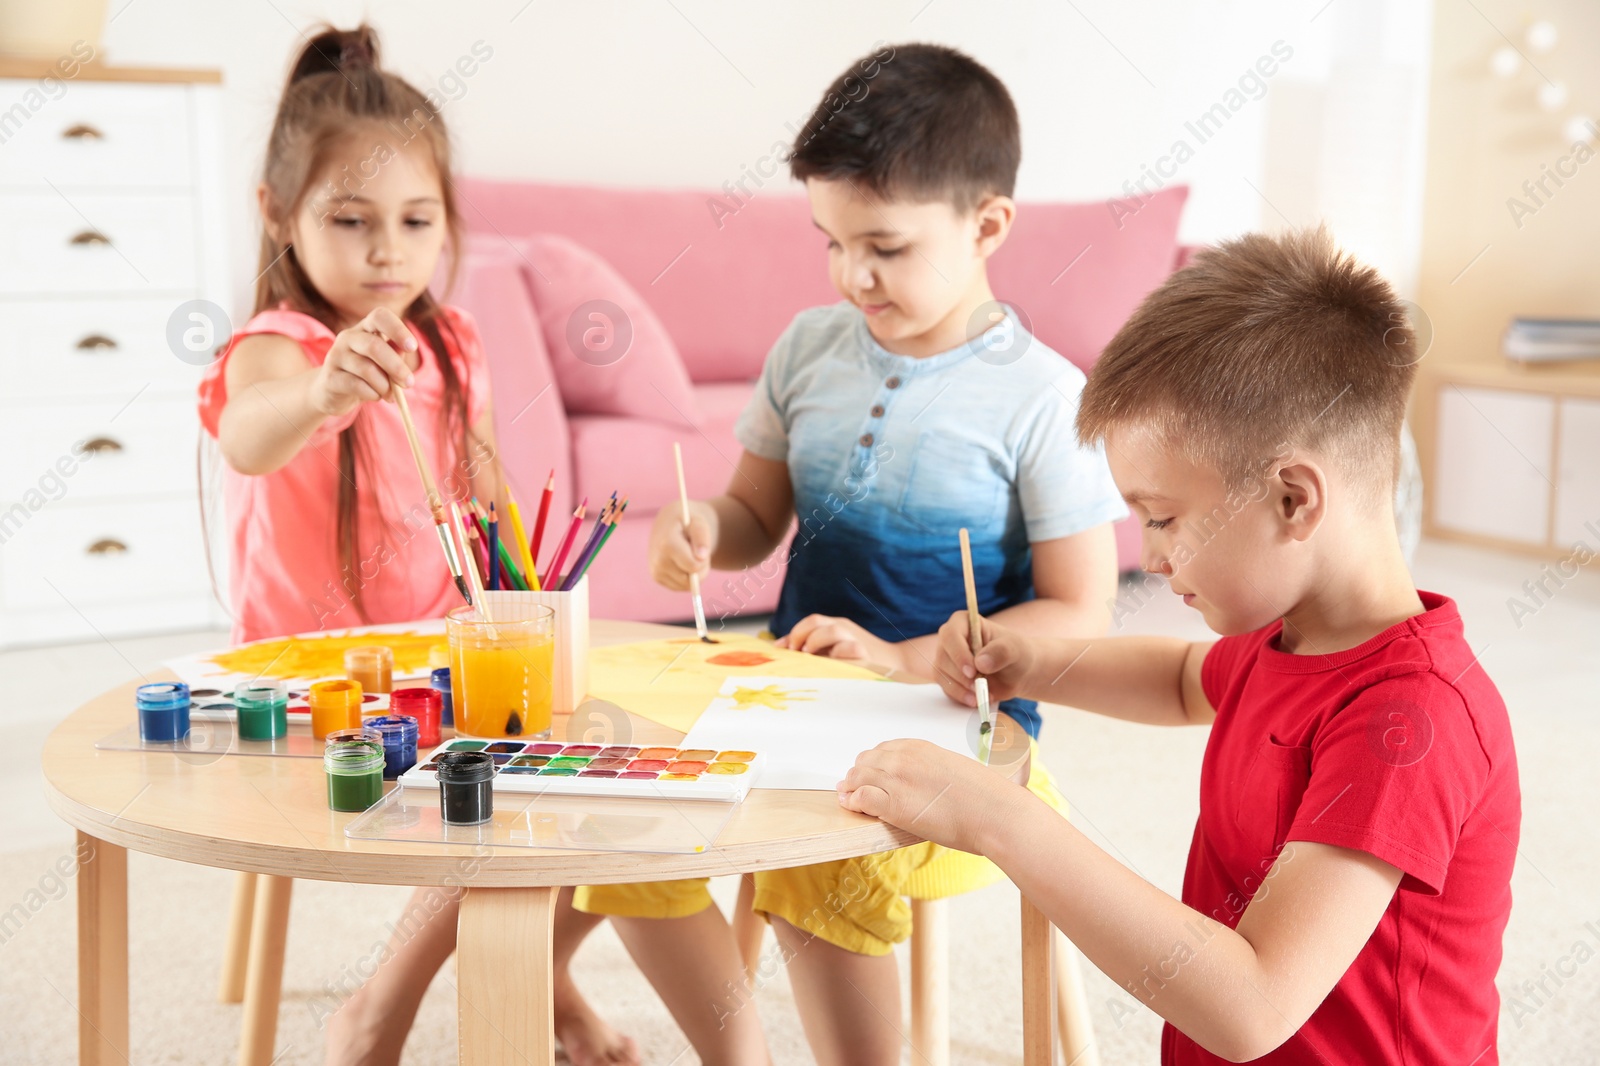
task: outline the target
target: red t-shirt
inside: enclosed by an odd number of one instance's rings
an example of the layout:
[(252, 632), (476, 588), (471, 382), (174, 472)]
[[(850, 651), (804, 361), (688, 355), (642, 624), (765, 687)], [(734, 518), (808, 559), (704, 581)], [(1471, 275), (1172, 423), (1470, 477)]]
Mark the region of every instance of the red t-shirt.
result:
[[(1520, 788), (1506, 706), (1466, 642), (1457, 608), (1449, 598), (1421, 591), (1425, 610), (1354, 648), (1328, 655), (1292, 655), (1277, 648), (1281, 621), (1250, 634), (1218, 640), (1205, 659), (1201, 683), (1216, 713), (1201, 773), (1200, 811), (1184, 878), (1183, 902), (1233, 928), (1288, 841), (1318, 842), (1368, 852), (1403, 871), (1396, 895), (1354, 962), (1302, 1028), (1261, 1063), (1494, 1065), (1499, 1001), (1495, 983), (1511, 901), (1509, 885), (1520, 827)], [(1162, 1033), (1163, 1064), (1223, 1063), (1169, 1024)], [(1281, 861), (1292, 862), (1292, 842)]]

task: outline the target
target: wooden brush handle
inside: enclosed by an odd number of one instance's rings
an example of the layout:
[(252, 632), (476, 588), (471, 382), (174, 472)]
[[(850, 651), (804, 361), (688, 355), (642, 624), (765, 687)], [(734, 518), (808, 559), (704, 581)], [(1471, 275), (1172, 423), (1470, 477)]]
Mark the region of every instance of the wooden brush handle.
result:
[(962, 560), (963, 574), (969, 626), (969, 642), (972, 653), (976, 656), (981, 646), (981, 617), (978, 606), (968, 530), (964, 527), (959, 530), (959, 540)]

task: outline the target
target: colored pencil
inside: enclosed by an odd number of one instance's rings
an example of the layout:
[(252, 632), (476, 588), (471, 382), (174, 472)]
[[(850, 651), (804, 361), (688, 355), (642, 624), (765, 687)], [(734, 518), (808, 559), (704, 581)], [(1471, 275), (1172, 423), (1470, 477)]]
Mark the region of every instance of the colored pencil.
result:
[[(504, 538), (497, 535), (494, 551), (498, 568), (502, 573), (501, 588), (527, 591), (529, 586), (515, 566), (508, 546)], [(489, 517), (475, 497), (470, 500), (469, 510), (486, 544), (489, 537)]]
[[(982, 647), (981, 628), (981, 615), (979, 611), (968, 530), (964, 527), (959, 530), (959, 537), (969, 629), (969, 641), (974, 660)], [(978, 676), (974, 684), (980, 718), (978, 758), (986, 765), (990, 762), (993, 728), (993, 719), (986, 678)]]
[(575, 586), (597, 550), (605, 533), (615, 521), (614, 515), (618, 507), (614, 497), (603, 509), (594, 529), (574, 560), (560, 591), (569, 591)]
[(529, 588), (538, 591), (534, 587), (537, 583), (537, 577), (534, 571), (533, 562), (527, 535), (522, 522), (518, 505), (507, 485), (508, 508), (512, 531), (518, 546), (518, 550), (522, 563), (522, 573)]
[(543, 587), (549, 588), (560, 574), (562, 566), (582, 525), (587, 505), (586, 496), (574, 512), (573, 519), (565, 536), (561, 542), (541, 582)]
[(411, 451), (422, 482), (448, 568), (459, 592), (468, 603), (472, 602), (469, 588), (464, 580), (461, 561), (456, 552), (445, 521), (443, 506), (418, 439), (404, 390), (396, 386), (393, 390)]
[(501, 585), (499, 558), (499, 525), (494, 502), (489, 503), (489, 512), (486, 524), (487, 528), (488, 546), (490, 561), (490, 573), (489, 590), (498, 591)]
[[(709, 637), (700, 585), (700, 578), (698, 572), (690, 572), (689, 579), (692, 603), (697, 633), (700, 640), (705, 643), (718, 643)], [(680, 444), (674, 441), (674, 454), (679, 491), (683, 527), (686, 539), (689, 537), (690, 517), (687, 492)]]
[(627, 506), (627, 498), (625, 497), (613, 516), (611, 522), (588, 559), (577, 573), (576, 579), (571, 580), (570, 585), (575, 586), (585, 575), (615, 531), (622, 515)]
[(548, 516), (552, 503), (554, 488), (554, 469), (552, 469), (542, 494), (536, 518), (535, 526), (529, 548), (531, 559), (536, 560), (540, 550)]

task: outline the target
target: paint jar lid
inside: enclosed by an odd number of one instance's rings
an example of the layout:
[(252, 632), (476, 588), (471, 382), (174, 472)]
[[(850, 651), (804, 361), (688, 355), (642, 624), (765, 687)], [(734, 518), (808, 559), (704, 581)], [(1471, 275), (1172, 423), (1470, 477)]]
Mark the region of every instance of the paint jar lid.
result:
[(190, 705), (190, 690), (187, 684), (179, 682), (164, 682), (140, 685), (136, 691), (136, 706), (141, 709), (156, 710), (179, 709)]
[(427, 714), (436, 716), (442, 711), (443, 694), (435, 688), (408, 687), (394, 690), (390, 695), (390, 714), (419, 718)]
[(416, 718), (402, 715), (385, 715), (366, 719), (363, 723), (363, 729), (380, 733), (386, 745), (401, 743), (415, 744), (418, 736), (419, 724)]
[(332, 751), (336, 747), (351, 749), (364, 747), (381, 754), (383, 745), (383, 736), (378, 730), (362, 728), (349, 728), (331, 731), (325, 737), (325, 752)]
[(435, 669), (431, 670), (431, 686), (442, 691), (449, 691), (451, 687), (451, 673), (449, 667)]
[(281, 682), (256, 682), (241, 682), (234, 691), (234, 702), (238, 708), (246, 710), (261, 710), (275, 708), (279, 705), (287, 705), (288, 695), (286, 685)]
[(441, 754), (437, 759), (436, 775), (441, 784), (475, 784), (487, 782), (494, 776), (495, 766), (492, 756), (485, 752), (452, 751)]
[(373, 645), (349, 648), (345, 653), (344, 660), (346, 671), (364, 668), (381, 667), (392, 667), (394, 655), (391, 648), (384, 645)]
[(382, 771), (385, 759), (380, 745), (374, 746), (365, 742), (357, 741), (328, 746), (324, 753), (324, 764), (326, 772), (333, 774), (358, 774)]
[(359, 682), (345, 679), (336, 679), (317, 682), (310, 686), (307, 696), (308, 704), (320, 707), (343, 708), (358, 707), (362, 702), (362, 689)]

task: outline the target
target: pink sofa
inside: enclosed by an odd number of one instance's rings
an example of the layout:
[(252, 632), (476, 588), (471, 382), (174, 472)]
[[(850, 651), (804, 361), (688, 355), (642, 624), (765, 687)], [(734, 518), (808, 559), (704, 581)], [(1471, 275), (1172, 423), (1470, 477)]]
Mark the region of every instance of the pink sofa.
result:
[[(741, 449), (731, 432), (772, 342), (800, 309), (838, 300), (825, 275), (825, 240), (812, 226), (806, 200), (796, 193), (763, 192), (740, 205), (716, 192), (611, 189), (465, 180), (457, 188), (469, 237), (450, 299), (476, 315), (490, 357), (498, 440), (508, 476), (530, 522), (548, 472), (555, 468), (558, 488), (545, 544), (558, 537), (582, 493), (594, 508), (615, 489), (630, 495), (630, 508), (591, 577), (591, 608), (596, 617), (682, 621), (688, 614), (688, 598), (651, 582), (644, 562), (648, 531), (658, 509), (677, 502), (671, 443), (681, 442), (690, 494), (707, 496), (724, 490)], [(996, 297), (1018, 308), (1039, 338), (1085, 370), (1143, 296), (1185, 259), (1176, 231), (1188, 189), (1174, 186), (1139, 203), (1023, 204), (1011, 237), (990, 265)], [(560, 235), (598, 254), (622, 280), (594, 291), (592, 298), (649, 305), (637, 318), (634, 348), (604, 371), (574, 360), (568, 352), (576, 335), (560, 315), (542, 317), (535, 295), (552, 287), (539, 257), (568, 246), (536, 235)], [(783, 570), (774, 562), (746, 573), (714, 574), (704, 589), (711, 617), (772, 610)], [(1117, 530), (1122, 568), (1137, 566), (1138, 531), (1126, 521)], [(584, 397), (579, 411), (563, 398), (562, 380)]]

